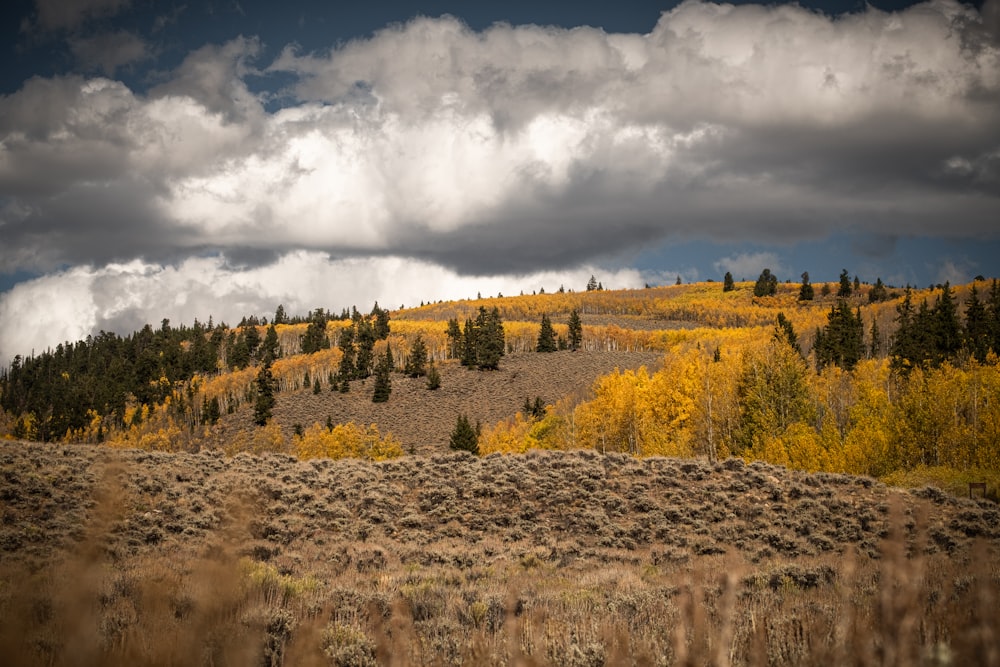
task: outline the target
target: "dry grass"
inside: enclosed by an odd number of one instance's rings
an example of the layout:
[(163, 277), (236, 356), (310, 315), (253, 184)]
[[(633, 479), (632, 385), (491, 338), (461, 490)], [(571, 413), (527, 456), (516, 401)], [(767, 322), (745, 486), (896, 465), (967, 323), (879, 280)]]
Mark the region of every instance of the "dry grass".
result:
[[(533, 400), (537, 397), (552, 404), (567, 396), (584, 395), (598, 378), (619, 368), (658, 367), (662, 360), (662, 352), (576, 352), (563, 351), (549, 354), (514, 354), (504, 357), (499, 370), (492, 372), (471, 371), (452, 361), (438, 365), (443, 382), (439, 390), (426, 390), (426, 379), (393, 374), (391, 399), (386, 403), (372, 404), (373, 379), (351, 382), (351, 392), (344, 394), (331, 391), (324, 377), (321, 392), (315, 395), (310, 388), (278, 394), (273, 418), (281, 426), (286, 439), (290, 439), (296, 424), (306, 427), (314, 423), (325, 424), (328, 416), (333, 424), (352, 422), (364, 426), (375, 422), (382, 433), (392, 433), (409, 452), (428, 453), (445, 451), (457, 416), (463, 413), (487, 426), (513, 415), (523, 407), (525, 399)], [(252, 408), (248, 406), (234, 414), (223, 417), (209, 444), (222, 448), (239, 433), (253, 433)]]
[(316, 460), (302, 463), (286, 456), (175, 455), (11, 443), (0, 445), (0, 648), (5, 664), (414, 665), (467, 664), (550, 665), (999, 665), (1000, 643), (995, 615), (1000, 585), (1000, 514), (992, 502), (951, 498), (931, 488), (906, 493), (864, 478), (799, 473), (763, 464), (634, 458), (590, 452), (535, 452), (519, 457), (444, 454), (378, 463)]

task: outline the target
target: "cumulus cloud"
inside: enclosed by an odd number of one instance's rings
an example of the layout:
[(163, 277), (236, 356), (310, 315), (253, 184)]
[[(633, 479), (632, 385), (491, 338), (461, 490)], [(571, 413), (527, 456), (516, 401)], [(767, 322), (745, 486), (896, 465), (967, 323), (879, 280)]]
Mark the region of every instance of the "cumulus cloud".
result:
[(442, 267), (402, 257), (359, 257), (336, 259), (324, 253), (297, 251), (285, 254), (273, 262), (252, 268), (234, 268), (221, 256), (189, 258), (176, 265), (163, 266), (138, 260), (96, 268), (79, 267), (21, 283), (0, 296), (0, 358), (5, 365), (14, 355), (40, 352), (66, 341), (75, 341), (101, 330), (127, 333), (165, 318), (177, 323), (190, 323), (194, 320), (236, 323), (245, 315), (254, 314), (270, 317), (280, 302), (289, 313), (303, 313), (318, 307), (337, 311), (355, 304), (364, 310), (378, 300), (383, 307), (414, 306), (421, 302), (515, 294), (537, 290), (554, 291), (560, 287), (583, 289), (590, 275), (597, 274), (608, 288), (635, 288), (643, 285), (641, 276), (635, 270), (604, 271), (588, 265), (564, 272), (548, 271), (528, 275), (460, 276)]
[[(196, 270), (188, 257), (226, 255), (248, 276), (303, 251), (319, 256), (400, 258), (456, 276), (524, 275), (608, 262), (667, 239), (787, 244), (845, 231), (880, 240), (947, 233), (950, 238), (996, 239), (1000, 207), (1000, 45), (996, 31), (996, 0), (977, 10), (950, 0), (937, 0), (893, 14), (873, 9), (833, 18), (794, 5), (764, 6), (688, 2), (664, 14), (648, 34), (608, 34), (596, 29), (498, 25), (475, 32), (453, 18), (421, 18), (315, 54), (287, 48), (271, 63), (259, 63), (261, 42), (249, 36), (195, 50), (159, 85), (141, 94), (110, 78), (61, 77), (30, 80), (16, 93), (0, 98), (0, 270), (44, 272), (68, 266), (131, 266), (131, 262)], [(719, 267), (750, 278), (778, 259), (738, 254), (719, 261)], [(113, 0), (91, 1), (67, 18), (46, 18), (52, 26), (121, 7)], [(255, 93), (270, 75), (292, 81), (277, 99)], [(119, 66), (113, 58), (98, 63), (107, 70)]]

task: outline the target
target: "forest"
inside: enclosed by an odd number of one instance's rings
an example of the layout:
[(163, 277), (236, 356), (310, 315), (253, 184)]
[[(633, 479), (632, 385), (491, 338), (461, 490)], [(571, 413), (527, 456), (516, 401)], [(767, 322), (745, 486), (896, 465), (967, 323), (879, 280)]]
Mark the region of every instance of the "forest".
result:
[[(123, 337), (107, 331), (28, 358), (16, 357), (0, 378), (0, 432), (4, 437), (55, 443), (91, 443), (167, 451), (196, 451), (210, 442), (221, 421), (252, 411), (255, 429), (224, 444), (226, 451), (283, 451), (304, 458), (349, 456), (379, 460), (402, 455), (407, 446), (377, 424), (334, 423), (318, 414), (311, 423), (280, 424), (271, 418), (275, 396), (370, 391), (374, 402), (392, 402), (392, 377), (423, 378), (430, 403), (442, 381), (439, 371), (456, 366), (488, 374), (503, 366), (504, 355), (527, 355), (542, 364), (549, 353), (572, 354), (577, 350), (658, 351), (663, 362), (601, 376), (582, 394), (525, 398), (525, 405), (499, 421), (477, 425), (473, 450), (481, 454), (525, 452), (534, 449), (589, 449), (641, 456), (703, 457), (712, 462), (734, 456), (805, 470), (867, 475), (906, 485), (932, 481), (957, 491), (974, 478), (1000, 481), (1000, 363), (1000, 287), (997, 280), (917, 288), (862, 283), (844, 271), (839, 281), (814, 285), (804, 273), (800, 283), (780, 283), (766, 269), (756, 282), (735, 283), (729, 275), (722, 281), (631, 290), (606, 290), (592, 279), (586, 290), (471, 299), (393, 311), (375, 305), (366, 314), (353, 307), (337, 315), (322, 308), (291, 318), (280, 305), (271, 318), (249, 315), (236, 326), (215, 323), (172, 326), (168, 320)], [(479, 415), (441, 414), (450, 423), (479, 422)]]

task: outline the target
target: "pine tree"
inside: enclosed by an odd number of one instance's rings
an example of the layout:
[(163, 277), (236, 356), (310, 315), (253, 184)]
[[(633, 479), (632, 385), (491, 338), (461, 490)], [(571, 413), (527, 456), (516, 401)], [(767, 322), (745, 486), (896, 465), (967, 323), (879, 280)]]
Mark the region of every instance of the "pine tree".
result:
[(467, 451), (475, 455), (479, 454), (477, 430), (473, 428), (469, 420), (464, 414), (460, 414), (457, 419), (456, 424), (450, 436), (449, 446), (453, 450)]
[(839, 286), (837, 296), (840, 298), (847, 298), (851, 296), (852, 292), (852, 288), (850, 279), (847, 270), (843, 269), (840, 275)]
[(488, 314), (484, 307), (480, 307), (480, 311), (475, 325), (476, 335), (476, 361), (480, 370), (498, 370), (500, 359), (504, 356), (505, 340), (503, 327), (499, 309), (495, 306)]
[(377, 365), (375, 371), (375, 378), (372, 401), (376, 403), (388, 402), (391, 391), (391, 373), (393, 366), (393, 361), (389, 345), (386, 345), (385, 354)]
[(814, 289), (810, 282), (809, 273), (804, 271), (801, 275), (802, 281), (798, 297), (798, 301), (812, 301), (814, 298)]
[(786, 342), (792, 349), (801, 355), (801, 349), (798, 341), (798, 337), (790, 320), (780, 311), (777, 316), (775, 335), (776, 339)]
[(254, 423), (260, 426), (265, 426), (271, 418), (275, 400), (274, 394), (276, 390), (277, 383), (272, 374), (270, 364), (265, 364), (259, 371), (256, 378), (256, 397), (254, 405)]
[(260, 356), (262, 363), (269, 363), (279, 358), (281, 353), (275, 326), (273, 322), (268, 328), (261, 346), (260, 352)]
[(950, 287), (950, 283), (946, 282), (942, 289), (942, 292), (933, 310), (933, 329), (934, 349), (931, 361), (936, 366), (948, 359), (953, 358), (960, 349), (962, 344), (961, 327), (958, 319), (957, 308)]
[(380, 308), (377, 302), (373, 306), (372, 314), (375, 318), (374, 329), (374, 335), (377, 340), (385, 340), (388, 336), (390, 332), (390, 328), (389, 324), (390, 318), (388, 310)]
[(286, 312), (283, 305), (279, 304), (275, 312), (272, 322), (273, 325), (286, 324), (287, 322), (287, 317)]
[(727, 271), (724, 277), (723, 288), (723, 292), (727, 292), (732, 291), (735, 289), (734, 281), (731, 272)]
[(371, 375), (374, 362), (374, 349), (376, 338), (375, 330), (368, 320), (361, 318), (356, 325), (356, 332), (355, 336), (357, 343), (357, 353), (355, 363), (355, 379), (365, 379)]
[(427, 381), (426, 386), (428, 390), (435, 390), (440, 388), (441, 384), (441, 378), (433, 359), (431, 359), (427, 374)]
[(461, 365), (470, 368), (474, 368), (477, 364), (477, 340), (478, 332), (472, 320), (467, 318), (462, 339), (463, 341), (463, 347), (461, 357)]
[(581, 319), (577, 310), (573, 309), (570, 313), (568, 323), (568, 341), (569, 349), (575, 351), (581, 348), (582, 342), (582, 324)]
[(350, 326), (345, 326), (340, 333), (338, 341), (338, 346), (342, 353), (341, 359), (338, 370), (338, 375), (339, 383), (338, 388), (341, 393), (347, 393), (349, 390), (349, 381), (355, 377), (357, 372), (355, 362), (355, 358), (356, 352), (354, 342), (354, 329)]
[(323, 309), (317, 309), (310, 322), (305, 333), (300, 339), (300, 346), (302, 354), (310, 354), (325, 349), (329, 349), (330, 343), (326, 333), (327, 318)]
[(411, 347), (404, 371), (410, 377), (414, 378), (426, 375), (427, 371), (428, 352), (422, 337), (419, 333), (412, 343)]
[(554, 330), (551, 321), (547, 315), (543, 313), (541, 321), (540, 330), (536, 346), (536, 352), (553, 352), (557, 351), (557, 347)]
[(598, 290), (598, 283), (595, 276), (593, 274), (589, 280), (586, 286), (586, 291), (594, 291)]
[(447, 324), (447, 335), (449, 342), (448, 358), (460, 358), (464, 350), (464, 341), (461, 329), (457, 318), (450, 318)]
[(852, 369), (864, 355), (863, 334), (863, 323), (859, 312), (853, 313), (845, 300), (839, 299), (828, 315), (828, 324), (818, 332), (814, 344), (817, 368), (821, 369), (827, 365), (834, 364), (848, 370)]
[(886, 287), (879, 276), (869, 292), (868, 297), (869, 303), (874, 303), (884, 301), (888, 299), (888, 293)]
[(754, 296), (758, 297), (771, 296), (775, 295), (777, 291), (777, 286), (778, 282), (777, 277), (772, 274), (769, 268), (765, 268), (758, 278), (754, 288)]
[(313, 382), (312, 390), (314, 395), (321, 393), (321, 385), (320, 380), (318, 375)]
[(965, 315), (965, 325), (963, 333), (963, 345), (970, 355), (980, 362), (984, 362), (990, 347), (990, 329), (987, 311), (985, 306), (979, 298), (977, 287), (973, 284), (966, 304)]
[(873, 317), (870, 333), (870, 343), (869, 352), (870, 358), (878, 358), (880, 355), (882, 350), (881, 339), (881, 335), (877, 324), (877, 320)]

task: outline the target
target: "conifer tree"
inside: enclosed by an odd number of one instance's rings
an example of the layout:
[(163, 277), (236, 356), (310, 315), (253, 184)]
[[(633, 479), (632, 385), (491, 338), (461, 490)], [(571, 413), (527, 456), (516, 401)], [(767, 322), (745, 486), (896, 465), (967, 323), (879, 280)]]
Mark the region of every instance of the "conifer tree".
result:
[(263, 363), (268, 363), (277, 359), (280, 357), (280, 348), (275, 325), (272, 323), (268, 328), (261, 346), (260, 353), (260, 358)]
[(543, 313), (539, 333), (536, 346), (536, 352), (555, 352), (557, 349), (554, 330), (551, 321), (547, 315)]
[(950, 287), (950, 283), (946, 282), (935, 306), (933, 311), (935, 348), (932, 360), (935, 366), (947, 359), (954, 357), (961, 347), (962, 342), (961, 329), (957, 313), (957, 307)]
[(477, 364), (477, 338), (478, 332), (471, 318), (467, 318), (462, 339), (463, 345), (461, 360), (461, 365), (470, 368), (474, 368)]
[(965, 326), (963, 332), (963, 345), (967, 352), (979, 362), (984, 362), (990, 347), (990, 327), (986, 307), (979, 298), (977, 287), (973, 283), (966, 303), (965, 316)]
[(809, 273), (804, 271), (801, 275), (802, 281), (798, 297), (798, 301), (812, 301), (814, 298), (814, 288), (810, 282)]
[(427, 373), (427, 381), (426, 385), (428, 390), (435, 390), (440, 388), (441, 384), (441, 378), (433, 359), (431, 359)]
[(874, 303), (884, 301), (888, 299), (888, 293), (886, 287), (879, 276), (869, 292), (868, 297), (869, 303)]
[(877, 324), (877, 320), (873, 317), (870, 333), (870, 341), (869, 354), (870, 358), (878, 358), (880, 355), (882, 350), (881, 335)]
[(376, 367), (375, 372), (375, 378), (372, 401), (376, 403), (387, 402), (391, 392), (391, 373), (393, 366), (393, 361), (389, 345), (386, 345), (385, 353)]
[(724, 277), (723, 286), (723, 292), (727, 292), (732, 291), (735, 289), (734, 281), (731, 272), (727, 271)]
[(850, 279), (847, 270), (843, 269), (840, 275), (839, 286), (837, 296), (840, 298), (847, 298), (851, 296), (852, 292), (852, 288)]
[(276, 390), (277, 383), (272, 374), (270, 364), (264, 364), (258, 372), (256, 379), (256, 396), (254, 406), (254, 423), (260, 426), (265, 426), (271, 418), (275, 400), (274, 394)]
[(375, 331), (371, 323), (366, 319), (362, 318), (357, 321), (356, 328), (357, 354), (355, 362), (355, 379), (365, 379), (371, 375), (374, 362), (374, 349), (376, 338)]
[(765, 268), (758, 278), (754, 288), (754, 296), (761, 297), (768, 296), (772, 296), (776, 294), (778, 281), (776, 276), (772, 274), (769, 268)]
[(461, 328), (457, 318), (450, 318), (447, 324), (447, 335), (449, 342), (448, 358), (461, 358), (464, 351), (464, 342)]
[(423, 340), (422, 335), (418, 334), (412, 343), (408, 358), (404, 370), (407, 375), (413, 378), (421, 377), (427, 374), (427, 366), (428, 354), (426, 346)]
[(864, 355), (863, 336), (863, 323), (859, 312), (853, 313), (845, 300), (839, 299), (828, 315), (828, 324), (822, 329), (818, 331), (814, 345), (817, 366), (820, 370), (827, 365), (834, 364), (850, 371)]
[(776, 339), (786, 342), (792, 349), (801, 355), (801, 349), (798, 341), (798, 337), (790, 320), (780, 311), (777, 316), (775, 335)]
[(272, 322), (273, 325), (286, 324), (287, 322), (287, 316), (283, 304), (279, 304), (275, 312)]
[(597, 291), (599, 288), (599, 286), (595, 276), (593, 274), (589, 280), (586, 286), (586, 291)]
[(325, 349), (329, 349), (330, 343), (326, 333), (327, 318), (323, 309), (317, 309), (312, 317), (305, 333), (300, 339), (300, 346), (302, 354), (310, 354)]
[(496, 306), (488, 313), (484, 307), (480, 307), (475, 326), (476, 334), (476, 362), (480, 370), (498, 370), (500, 359), (504, 356), (505, 340), (504, 331), (499, 310)]
[(455, 426), (450, 437), (449, 446), (453, 450), (467, 451), (475, 455), (479, 454), (477, 429), (473, 428), (469, 420), (464, 414), (460, 414), (457, 419)]
[(581, 319), (577, 310), (573, 309), (570, 313), (568, 323), (568, 343), (569, 349), (575, 351), (581, 348), (582, 342), (582, 324)]
[(356, 352), (354, 342), (354, 329), (350, 326), (345, 326), (340, 333), (338, 341), (338, 346), (342, 353), (341, 359), (338, 370), (339, 389), (341, 393), (347, 393), (349, 390), (349, 381), (356, 376), (355, 356)]
[(372, 314), (375, 319), (373, 330), (376, 340), (385, 340), (388, 336), (390, 332), (390, 328), (389, 324), (390, 318), (388, 310), (380, 308), (377, 302), (373, 306)]

